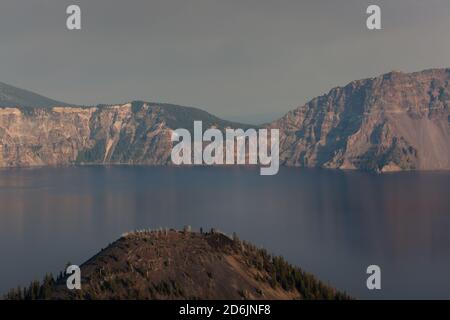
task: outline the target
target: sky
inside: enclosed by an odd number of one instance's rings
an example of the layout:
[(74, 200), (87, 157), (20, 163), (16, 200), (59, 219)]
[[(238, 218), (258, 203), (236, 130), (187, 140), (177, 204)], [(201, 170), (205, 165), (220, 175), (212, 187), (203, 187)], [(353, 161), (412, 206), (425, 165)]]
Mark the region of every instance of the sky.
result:
[[(353, 80), (372, 77), (394, 70), (409, 72), (438, 67), (450, 67), (450, 0), (440, 0), (227, 0), (0, 0), (0, 81), (68, 103), (88, 105), (120, 103), (137, 100), (171, 103), (198, 107), (226, 119), (257, 123), (274, 119), (336, 86), (343, 86)], [(82, 12), (82, 30), (70, 31), (66, 29), (66, 7), (78, 3)], [(378, 4), (381, 8), (382, 30), (367, 30), (366, 24), (368, 4)]]

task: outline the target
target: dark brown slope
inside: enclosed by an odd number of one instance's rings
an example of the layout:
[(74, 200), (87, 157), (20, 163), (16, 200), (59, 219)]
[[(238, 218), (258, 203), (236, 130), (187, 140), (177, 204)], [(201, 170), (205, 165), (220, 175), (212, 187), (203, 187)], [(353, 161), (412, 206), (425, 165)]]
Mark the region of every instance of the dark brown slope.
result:
[(351, 169), (360, 169), (374, 171), (421, 170), (450, 170), (450, 69), (434, 69), (413, 73), (392, 72), (375, 78), (354, 81), (344, 87), (333, 88), (328, 94), (316, 98), (305, 105), (295, 109), (279, 120), (271, 123), (270, 127), (282, 129), (281, 137), (280, 158), (283, 164), (297, 166)]
[[(81, 266), (82, 276), (82, 290), (77, 292), (66, 290), (65, 279), (59, 279), (56, 285), (49, 281), (46, 288), (37, 289), (34, 298), (67, 299), (343, 299), (347, 296), (322, 283), (309, 274), (290, 265), (281, 258), (273, 257), (263, 250), (216, 232), (205, 234), (172, 231), (132, 233), (122, 237)], [(17, 293), (11, 292), (9, 298), (17, 298)]]

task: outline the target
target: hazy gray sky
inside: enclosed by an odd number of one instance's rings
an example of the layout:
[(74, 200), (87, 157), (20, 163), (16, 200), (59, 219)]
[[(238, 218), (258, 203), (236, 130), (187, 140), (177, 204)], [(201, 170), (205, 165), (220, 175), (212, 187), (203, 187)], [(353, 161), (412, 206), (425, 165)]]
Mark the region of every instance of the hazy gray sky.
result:
[[(257, 122), (266, 116), (281, 114), (336, 86), (343, 85), (353, 80), (377, 75), (393, 70), (413, 71), (435, 67), (450, 67), (450, 0), (371, 0), (81, 0), (0, 0), (0, 81), (31, 90), (55, 99), (78, 104), (118, 103), (138, 99), (196, 106), (228, 119), (253, 119)], [(65, 11), (68, 4), (79, 4), (82, 10), (82, 31), (68, 31), (65, 26), (66, 16)], [(368, 31), (365, 26), (367, 4), (379, 4), (382, 9), (382, 31)]]

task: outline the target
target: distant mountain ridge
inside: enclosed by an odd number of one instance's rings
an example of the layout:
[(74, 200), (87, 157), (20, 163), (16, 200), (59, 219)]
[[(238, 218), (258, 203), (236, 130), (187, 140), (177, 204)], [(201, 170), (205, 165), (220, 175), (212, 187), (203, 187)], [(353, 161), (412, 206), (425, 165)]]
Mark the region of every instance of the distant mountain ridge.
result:
[(20, 106), (25, 107), (47, 107), (64, 106), (68, 106), (68, 104), (63, 102), (57, 101), (29, 91), (17, 88), (13, 86), (0, 82), (0, 107), (16, 107)]
[[(335, 87), (327, 93), (289, 112), (282, 118), (262, 126), (280, 129), (280, 163), (290, 166), (364, 170), (378, 172), (409, 170), (450, 170), (450, 69), (432, 69), (413, 73), (392, 72), (378, 77), (354, 81), (343, 87)], [(251, 126), (221, 119), (200, 109), (180, 106), (139, 101), (117, 105), (101, 105), (94, 107), (81, 107), (71, 106), (3, 84), (0, 88), (0, 167), (59, 165), (76, 164), (130, 164), (169, 165), (172, 145), (170, 138), (172, 131), (178, 128), (192, 129), (194, 120), (202, 120), (204, 129), (215, 127), (223, 130), (228, 127), (245, 129)]]

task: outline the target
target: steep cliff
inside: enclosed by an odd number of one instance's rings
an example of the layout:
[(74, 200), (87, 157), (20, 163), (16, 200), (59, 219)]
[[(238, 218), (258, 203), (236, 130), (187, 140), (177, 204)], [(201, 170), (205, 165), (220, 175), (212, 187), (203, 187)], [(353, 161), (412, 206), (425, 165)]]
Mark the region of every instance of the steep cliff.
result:
[[(354, 81), (344, 87), (333, 88), (328, 94), (315, 98), (306, 104), (291, 111), (282, 118), (266, 126), (280, 129), (280, 163), (291, 166), (319, 167), (376, 171), (421, 170), (450, 170), (450, 69), (434, 69), (413, 73), (392, 72), (375, 78)], [(194, 120), (203, 120), (203, 128), (216, 127), (222, 129), (229, 127), (246, 129), (246, 125), (225, 121), (199, 109), (163, 104), (136, 102), (116, 106), (70, 107), (27, 91), (0, 86), (0, 167), (79, 164), (84, 163), (107, 164), (147, 164), (164, 165), (170, 163), (171, 142), (170, 137), (172, 130), (179, 128), (192, 128)], [(24, 101), (31, 106), (21, 106)], [(47, 101), (48, 106), (40, 106)]]
[(137, 101), (128, 104), (112, 106), (80, 107), (26, 108), (22, 107), (8, 108), (0, 108), (0, 167), (58, 165), (90, 163), (97, 164), (145, 164), (162, 165), (169, 164), (172, 144), (170, 140), (172, 130), (179, 128), (192, 129), (194, 120), (202, 120), (204, 128), (215, 127), (222, 129), (226, 127), (238, 127), (243, 128), (247, 126), (222, 120), (204, 111), (194, 108), (163, 104), (154, 104)]
[(305, 105), (297, 108), (269, 126), (280, 129), (280, 162), (287, 165), (313, 167), (321, 167), (347, 169), (360, 169), (373, 171), (422, 170), (450, 170), (450, 117), (449, 113), (450, 99), (450, 69), (436, 69), (409, 74), (398, 72), (393, 72), (374, 78), (354, 81), (344, 87), (333, 88), (328, 94), (316, 98)]

